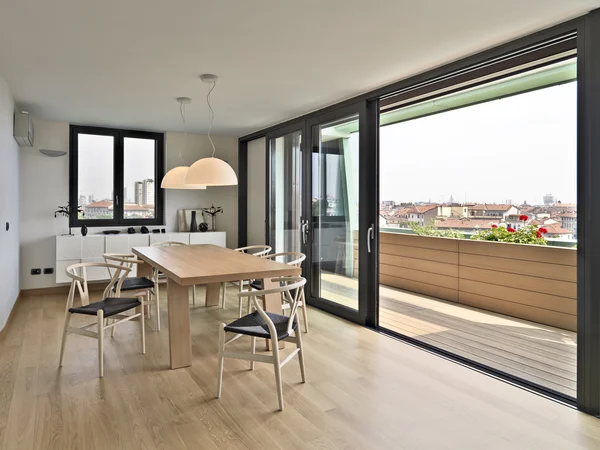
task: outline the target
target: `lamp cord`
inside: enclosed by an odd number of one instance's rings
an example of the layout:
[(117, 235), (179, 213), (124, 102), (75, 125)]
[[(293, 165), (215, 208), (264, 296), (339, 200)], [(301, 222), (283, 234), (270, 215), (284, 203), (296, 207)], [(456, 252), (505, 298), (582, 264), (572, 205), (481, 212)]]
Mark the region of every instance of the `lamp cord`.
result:
[[(187, 147), (187, 131), (185, 115), (185, 105), (182, 101), (180, 104), (180, 113), (182, 120), (184, 128), (184, 146), (183, 144), (184, 151)], [(184, 165), (183, 163), (182, 152), (180, 148), (179, 155), (182, 165)]]
[(211, 144), (213, 150), (212, 153), (212, 157), (214, 157), (216, 149), (213, 141), (211, 137), (211, 131), (214, 119), (214, 111), (211, 105), (210, 100), (210, 96), (216, 85), (216, 81), (213, 81), (206, 98), (208, 107), (209, 109), (209, 121), (208, 138)]

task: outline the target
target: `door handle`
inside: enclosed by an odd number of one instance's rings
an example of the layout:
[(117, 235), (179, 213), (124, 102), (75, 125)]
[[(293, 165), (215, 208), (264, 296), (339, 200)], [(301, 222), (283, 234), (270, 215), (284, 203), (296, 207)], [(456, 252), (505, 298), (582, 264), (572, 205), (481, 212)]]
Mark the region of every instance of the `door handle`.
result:
[(367, 245), (368, 253), (371, 253), (371, 241), (374, 237), (374, 224), (371, 224), (367, 231)]
[(301, 228), (302, 237), (303, 245), (305, 245), (306, 244), (308, 227), (308, 220), (304, 221), (302, 221)]

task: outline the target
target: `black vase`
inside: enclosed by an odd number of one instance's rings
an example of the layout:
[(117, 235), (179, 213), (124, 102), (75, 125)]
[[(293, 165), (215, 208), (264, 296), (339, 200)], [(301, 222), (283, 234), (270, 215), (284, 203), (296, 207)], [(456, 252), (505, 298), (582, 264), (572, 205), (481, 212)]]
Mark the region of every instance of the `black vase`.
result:
[(88, 228), (84, 223), (83, 226), (81, 228), (81, 234), (82, 236), (86, 236), (88, 232)]
[(198, 232), (198, 226), (196, 218), (196, 211), (192, 211), (191, 214), (190, 232)]

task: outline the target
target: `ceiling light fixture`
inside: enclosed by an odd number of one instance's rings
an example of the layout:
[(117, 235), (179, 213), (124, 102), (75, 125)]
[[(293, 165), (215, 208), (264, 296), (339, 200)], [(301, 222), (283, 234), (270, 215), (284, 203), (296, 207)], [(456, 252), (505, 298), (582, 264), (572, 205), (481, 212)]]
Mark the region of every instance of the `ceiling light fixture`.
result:
[(209, 121), (208, 138), (213, 149), (211, 157), (200, 159), (191, 165), (185, 177), (185, 185), (192, 185), (219, 186), (238, 185), (238, 180), (234, 170), (228, 163), (218, 158), (214, 157), (216, 149), (213, 141), (210, 135), (214, 118), (214, 113), (210, 101), (210, 96), (216, 85), (218, 76), (210, 74), (204, 74), (199, 76), (202, 81), (209, 84), (209, 90), (206, 98), (209, 112)]
[[(185, 185), (185, 178), (188, 171), (189, 167), (182, 165), (183, 166), (178, 166), (168, 171), (163, 178), (161, 184), (161, 188), (166, 189), (206, 189), (206, 186), (202, 185)], [(180, 105), (180, 115), (181, 115), (184, 127), (184, 140), (183, 149), (187, 149), (187, 129), (185, 115), (185, 105), (186, 105), (191, 103), (191, 98), (187, 97), (177, 97), (176, 100)], [(179, 153), (180, 160), (183, 162), (181, 150)]]

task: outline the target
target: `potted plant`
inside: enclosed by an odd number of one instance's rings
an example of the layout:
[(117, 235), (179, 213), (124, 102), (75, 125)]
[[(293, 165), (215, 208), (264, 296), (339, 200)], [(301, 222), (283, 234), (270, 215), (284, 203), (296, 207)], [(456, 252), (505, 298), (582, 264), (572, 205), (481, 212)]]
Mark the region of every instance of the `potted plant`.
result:
[[(85, 216), (85, 212), (83, 210), (79, 205), (75, 206), (70, 204), (68, 201), (66, 206), (59, 206), (57, 211), (54, 212), (55, 219), (58, 215), (66, 216), (69, 220), (69, 231), (68, 235), (73, 236), (71, 229), (71, 217), (74, 216), (76, 217), (80, 212), (82, 216)], [(87, 232), (87, 226), (86, 229)], [(83, 232), (83, 227), (82, 230)]]

